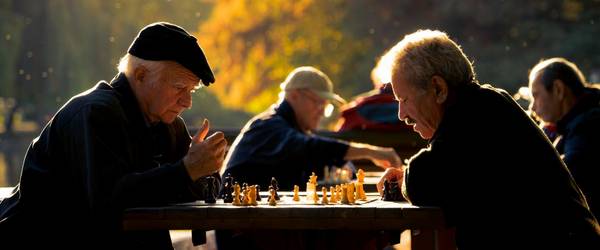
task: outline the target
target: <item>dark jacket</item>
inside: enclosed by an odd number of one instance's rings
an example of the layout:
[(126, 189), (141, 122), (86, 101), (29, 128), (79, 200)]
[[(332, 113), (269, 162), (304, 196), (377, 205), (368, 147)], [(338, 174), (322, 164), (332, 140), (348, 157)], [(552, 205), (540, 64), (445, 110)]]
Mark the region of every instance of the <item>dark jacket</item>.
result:
[(600, 90), (589, 88), (585, 92), (575, 105), (562, 119), (557, 122), (557, 131), (560, 136), (555, 146), (560, 154), (565, 155), (563, 159), (577, 183), (585, 195), (592, 211), (596, 217), (600, 216)]
[(287, 101), (283, 101), (277, 107), (273, 107), (251, 119), (242, 130), (232, 145), (225, 162), (226, 169), (224, 175), (231, 174), (240, 185), (245, 182), (251, 185), (258, 184), (264, 192), (270, 184), (271, 177), (276, 177), (280, 189), (290, 191), (294, 185), (305, 186), (312, 171), (322, 177), (324, 166), (340, 166), (346, 163), (343, 159), (349, 147), (347, 143), (323, 137), (303, 133), (298, 127), (294, 112), (291, 106)]
[(95, 87), (72, 98), (56, 114), (30, 146), (25, 157), (18, 191), (0, 204), (0, 234), (3, 238), (2, 243), (12, 242), (24, 247), (39, 244), (45, 247), (56, 247), (60, 249), (81, 242), (84, 248), (172, 249), (168, 231), (122, 232), (120, 216), (125, 208), (140, 206), (159, 206), (177, 202), (193, 201), (199, 198), (192, 190), (194, 186), (181, 160), (188, 150), (191, 139), (183, 120), (179, 117), (171, 124), (147, 124), (125, 76), (120, 73), (111, 83), (99, 82)]
[(438, 206), (443, 209), (449, 225), (456, 227), (457, 246), (462, 249), (599, 249), (600, 226), (590, 212), (581, 192), (554, 147), (536, 125), (506, 92), (487, 86), (468, 84), (453, 92), (449, 98), (445, 113), (428, 147), (412, 157), (405, 175), (404, 190), (406, 198), (416, 205)]

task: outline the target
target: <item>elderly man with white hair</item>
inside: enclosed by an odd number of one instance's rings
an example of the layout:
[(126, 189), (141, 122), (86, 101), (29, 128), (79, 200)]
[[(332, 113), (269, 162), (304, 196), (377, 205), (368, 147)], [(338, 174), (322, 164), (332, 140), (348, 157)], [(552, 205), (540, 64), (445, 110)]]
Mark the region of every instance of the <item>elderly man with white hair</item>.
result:
[(30, 146), (25, 157), (20, 183), (12, 195), (0, 203), (0, 233), (5, 249), (70, 248), (69, 245), (81, 242), (84, 249), (172, 249), (168, 230), (123, 232), (121, 228), (121, 215), (125, 208), (140, 206), (162, 206), (169, 203), (194, 201), (201, 198), (200, 185), (206, 175), (216, 179), (224, 157), (226, 142), (222, 133), (218, 132), (206, 137), (209, 127), (206, 120), (196, 137), (191, 138), (180, 114), (192, 105), (191, 95), (201, 83), (207, 86), (215, 80), (207, 61), (195, 38), (180, 27), (169, 23), (160, 22), (146, 26), (140, 32), (121, 61), (118, 75), (110, 82), (101, 81), (92, 88), (72, 98), (56, 114)]
[(388, 170), (381, 181), (390, 178), (403, 179), (403, 195), (413, 204), (423, 206), (437, 206), (443, 209), (449, 225), (456, 227), (456, 242), (459, 249), (600, 249), (600, 228), (597, 221), (591, 213), (584, 197), (559, 155), (540, 129), (505, 91), (486, 85), (480, 85), (476, 79), (472, 64), (458, 45), (441, 31), (421, 30), (406, 36), (389, 51), (394, 60), (391, 69), (392, 85), (396, 98), (399, 102), (399, 119), (403, 120), (424, 138), (429, 140), (429, 146), (413, 156), (404, 171), (393, 169)]

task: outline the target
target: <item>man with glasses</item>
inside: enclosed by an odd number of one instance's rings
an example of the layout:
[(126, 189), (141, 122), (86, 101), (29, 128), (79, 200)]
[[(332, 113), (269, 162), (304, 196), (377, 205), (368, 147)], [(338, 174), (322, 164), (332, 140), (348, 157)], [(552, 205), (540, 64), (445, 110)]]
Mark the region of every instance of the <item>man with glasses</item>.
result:
[(240, 183), (257, 184), (263, 187), (268, 187), (272, 176), (278, 180), (280, 190), (292, 190), (294, 185), (302, 185), (307, 181), (312, 172), (322, 176), (324, 166), (343, 166), (346, 161), (356, 159), (369, 159), (382, 168), (395, 167), (401, 165), (400, 158), (392, 148), (385, 148), (362, 144), (352, 143), (318, 136), (313, 134), (325, 112), (331, 112), (332, 107), (330, 101), (337, 104), (345, 102), (341, 97), (334, 93), (331, 81), (324, 73), (313, 67), (304, 66), (293, 70), (281, 85), (280, 101), (264, 112), (251, 119), (244, 127), (229, 151), (225, 160), (225, 175), (230, 174)]
[[(272, 176), (277, 179), (280, 190), (291, 191), (294, 185), (304, 186), (312, 172), (322, 177), (324, 166), (343, 166), (347, 160), (366, 158), (383, 168), (395, 167), (401, 165), (400, 159), (393, 149), (347, 142), (318, 136), (313, 134), (324, 114), (332, 112), (331, 101), (337, 104), (346, 102), (334, 92), (331, 81), (324, 73), (313, 67), (303, 66), (292, 71), (281, 85), (280, 101), (264, 112), (251, 119), (244, 127), (234, 142), (225, 159), (225, 168), (224, 175), (231, 174), (238, 183), (257, 184), (264, 188), (269, 187)], [(314, 248), (307, 243), (328, 242), (328, 237), (337, 233), (329, 231), (325, 234), (306, 231), (283, 232), (265, 231), (236, 231), (218, 230), (217, 235), (217, 243), (220, 249), (245, 249), (250, 248), (285, 249)], [(354, 246), (369, 243), (362, 241), (353, 241)], [(360, 239), (368, 237), (363, 232)], [(344, 242), (335, 242), (336, 245)], [(347, 236), (349, 232), (342, 233)]]

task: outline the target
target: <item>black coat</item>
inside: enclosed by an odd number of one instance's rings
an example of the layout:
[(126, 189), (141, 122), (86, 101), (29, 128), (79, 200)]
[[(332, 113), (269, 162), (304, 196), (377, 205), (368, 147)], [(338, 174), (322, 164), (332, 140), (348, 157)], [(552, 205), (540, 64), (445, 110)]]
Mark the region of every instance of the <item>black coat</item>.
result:
[(591, 214), (583, 196), (554, 147), (536, 125), (506, 92), (487, 86), (469, 84), (454, 91), (448, 102), (444, 116), (428, 147), (412, 157), (405, 174), (404, 191), (406, 198), (416, 205), (438, 206), (442, 208), (450, 226), (456, 226), (457, 246), (461, 249), (588, 249), (599, 249), (600, 229), (596, 220)]
[(576, 104), (561, 120), (557, 122), (557, 131), (560, 136), (557, 140), (556, 147), (559, 153), (564, 156), (564, 160), (575, 180), (586, 196), (589, 205), (597, 219), (600, 214), (600, 90), (596, 89), (587, 89), (583, 95)]
[(171, 124), (147, 124), (125, 76), (120, 73), (111, 83), (101, 82), (91, 89), (72, 98), (56, 114), (30, 146), (25, 158), (18, 191), (0, 204), (0, 231), (5, 245), (11, 241), (24, 247), (30, 245), (54, 246), (60, 249), (81, 242), (84, 248), (172, 249), (168, 231), (122, 232), (120, 216), (125, 208), (140, 206), (160, 206), (170, 203), (192, 201), (202, 197), (195, 195), (196, 187), (189, 176), (181, 160), (188, 150), (191, 139), (183, 120), (179, 117)]

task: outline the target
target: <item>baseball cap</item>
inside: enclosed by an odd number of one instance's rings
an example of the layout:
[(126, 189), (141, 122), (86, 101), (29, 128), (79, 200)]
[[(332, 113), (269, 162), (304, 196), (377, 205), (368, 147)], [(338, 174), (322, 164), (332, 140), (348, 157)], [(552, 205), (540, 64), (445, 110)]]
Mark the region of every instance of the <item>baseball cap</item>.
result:
[(319, 70), (313, 67), (309, 66), (303, 66), (295, 69), (288, 75), (283, 83), (281, 83), (280, 87), (283, 91), (294, 89), (308, 89), (312, 91), (320, 97), (324, 99), (333, 101), (334, 103), (341, 104), (345, 104), (346, 102), (343, 98), (333, 92), (333, 85), (329, 77)]
[(215, 78), (207, 60), (201, 48), (197, 43), (197, 39), (182, 28), (176, 25), (165, 22), (157, 22), (148, 25), (141, 30), (128, 49), (128, 53), (145, 60), (158, 61), (164, 60), (175, 61), (192, 72), (201, 80), (204, 85), (209, 86), (209, 84), (215, 82)]

